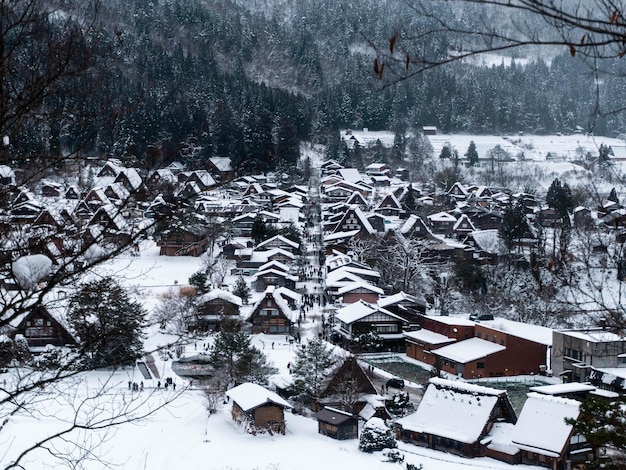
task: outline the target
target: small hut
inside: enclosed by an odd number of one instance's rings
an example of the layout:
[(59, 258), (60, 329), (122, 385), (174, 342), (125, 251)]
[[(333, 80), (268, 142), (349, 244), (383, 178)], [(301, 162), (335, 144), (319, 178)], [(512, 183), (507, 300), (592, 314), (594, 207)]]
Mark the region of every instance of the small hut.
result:
[(355, 439), (358, 437), (358, 417), (348, 412), (329, 407), (325, 407), (314, 415), (318, 422), (318, 430), (319, 434), (325, 435), (338, 440)]
[(278, 433), (285, 434), (285, 427), (284, 410), (292, 406), (278, 395), (256, 384), (250, 383), (244, 383), (227, 391), (225, 394), (233, 400), (232, 410), (231, 412), (234, 421), (245, 425), (251, 434), (255, 434), (262, 430), (266, 430), (271, 434)]

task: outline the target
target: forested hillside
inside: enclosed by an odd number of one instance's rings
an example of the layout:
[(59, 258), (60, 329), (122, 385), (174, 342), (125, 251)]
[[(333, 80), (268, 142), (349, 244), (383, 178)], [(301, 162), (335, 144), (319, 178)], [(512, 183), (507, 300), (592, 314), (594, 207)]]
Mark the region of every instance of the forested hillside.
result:
[[(373, 53), (368, 43), (382, 45), (402, 26), (404, 31), (418, 30), (430, 19), (416, 18), (403, 2), (366, 0), (285, 2), (266, 0), (209, 1), (205, 0), (107, 0), (98, 11), (100, 47), (93, 62), (99, 71), (97, 86), (85, 87), (46, 103), (69, 111), (50, 120), (46, 126), (25, 128), (14, 139), (22, 143), (19, 151), (64, 152), (76, 149), (76, 130), (89, 141), (85, 148), (96, 155), (109, 154), (150, 167), (178, 157), (195, 166), (208, 156), (227, 155), (244, 167), (259, 171), (295, 161), (300, 140), (328, 143), (341, 127), (390, 129), (398, 133), (425, 125), (435, 125), (445, 132), (492, 133), (524, 131), (534, 133), (572, 132), (578, 126), (597, 134), (616, 135), (624, 131), (624, 119), (620, 114), (597, 115), (596, 99), (617, 108), (626, 103), (626, 88), (619, 73), (591, 74), (586, 65), (567, 51), (553, 51), (547, 61), (530, 56), (478, 66), (460, 62), (384, 88), (373, 72)], [(469, 4), (460, 9), (453, 4), (435, 14), (455, 17), (458, 22), (470, 28), (474, 18)], [(458, 45), (451, 36), (448, 44), (422, 44), (434, 56)], [(67, 0), (59, 3), (68, 12), (85, 2)], [(505, 19), (494, 16), (494, 22), (510, 28)], [(83, 112), (76, 114), (69, 103), (74, 102)], [(108, 116), (108, 120), (94, 120), (93, 115)], [(91, 118), (79, 122), (78, 114)]]

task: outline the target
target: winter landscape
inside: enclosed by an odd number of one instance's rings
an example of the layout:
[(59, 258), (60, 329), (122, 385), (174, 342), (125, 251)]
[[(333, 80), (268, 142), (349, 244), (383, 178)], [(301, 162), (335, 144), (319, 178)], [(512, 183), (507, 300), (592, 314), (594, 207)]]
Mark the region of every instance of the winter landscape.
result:
[(268, 0), (0, 0), (0, 468), (277, 470), (358, 467), (377, 469), (626, 469), (626, 250), (626, 163), (625, 4), (611, 1), (343, 0), (339, 2)]

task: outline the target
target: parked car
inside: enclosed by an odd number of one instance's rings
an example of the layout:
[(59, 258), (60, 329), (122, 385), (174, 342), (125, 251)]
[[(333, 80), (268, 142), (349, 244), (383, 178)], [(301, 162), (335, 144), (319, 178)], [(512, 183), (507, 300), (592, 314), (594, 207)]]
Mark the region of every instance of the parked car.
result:
[(487, 321), (494, 320), (494, 315), (492, 314), (479, 314), (481, 315), (475, 314), (471, 314), (469, 317), (470, 320), (475, 321)]
[(405, 384), (403, 379), (397, 378), (390, 378), (386, 383), (387, 388), (391, 387), (392, 388), (403, 389)]

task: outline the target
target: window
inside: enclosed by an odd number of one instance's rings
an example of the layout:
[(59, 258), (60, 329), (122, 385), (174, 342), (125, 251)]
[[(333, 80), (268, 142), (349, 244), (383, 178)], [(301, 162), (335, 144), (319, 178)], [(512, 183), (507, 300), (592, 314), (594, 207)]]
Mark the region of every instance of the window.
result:
[(504, 340), (502, 339), (500, 339), (500, 345), (503, 345), (504, 347)]
[(489, 337), (488, 333), (484, 333), (484, 339), (487, 340), (489, 339)]
[(484, 369), (485, 367), (485, 362), (477, 362), (477, 368), (480, 369)]
[(497, 337), (495, 336), (492, 337), (492, 342), (495, 343), (496, 343), (497, 339)]

